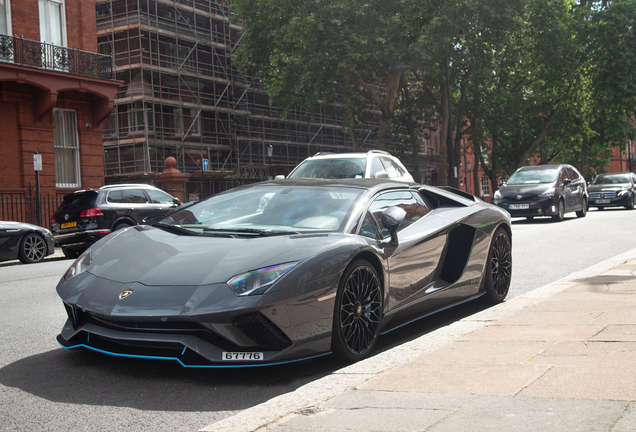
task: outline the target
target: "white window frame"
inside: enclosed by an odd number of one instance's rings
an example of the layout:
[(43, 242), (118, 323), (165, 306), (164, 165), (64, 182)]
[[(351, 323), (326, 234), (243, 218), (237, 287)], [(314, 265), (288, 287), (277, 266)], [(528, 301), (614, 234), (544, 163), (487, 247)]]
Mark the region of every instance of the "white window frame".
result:
[[(60, 46), (67, 47), (67, 32), (65, 8), (65, 0), (38, 0), (38, 7), (41, 8), (43, 4), (47, 5), (44, 10), (44, 14), (50, 23), (50, 6), (53, 4), (60, 5), (61, 22), (60, 23), (61, 29), (61, 33), (62, 41)], [(42, 42), (53, 43), (51, 40), (46, 40), (48, 35), (42, 35), (42, 23), (40, 23), (40, 31)], [(42, 11), (40, 9), (40, 16), (42, 15)]]
[(0, 33), (1, 34), (6, 34), (7, 36), (11, 36), (12, 34), (11, 8), (11, 0), (3, 0), (5, 4), (4, 3), (4, 8), (0, 6), (0, 9), (4, 9), (4, 18), (5, 16), (6, 22), (6, 33)]
[(489, 197), (490, 195), (490, 191), (489, 178), (486, 176), (482, 176), (480, 180), (480, 186), (481, 196), (484, 197)]
[(61, 188), (77, 188), (81, 186), (80, 150), (78, 128), (77, 111), (68, 109), (54, 108), (53, 111), (55, 128), (54, 133), (55, 162), (56, 176), (56, 187)]

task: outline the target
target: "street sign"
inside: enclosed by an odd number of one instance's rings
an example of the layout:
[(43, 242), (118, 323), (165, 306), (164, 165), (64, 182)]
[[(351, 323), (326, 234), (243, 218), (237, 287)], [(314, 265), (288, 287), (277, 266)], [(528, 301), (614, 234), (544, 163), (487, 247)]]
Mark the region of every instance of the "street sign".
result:
[(207, 159), (202, 159), (202, 170), (205, 171), (209, 171), (209, 160)]
[(43, 167), (42, 162), (42, 155), (40, 154), (35, 154), (33, 155), (34, 167), (34, 171), (42, 171)]

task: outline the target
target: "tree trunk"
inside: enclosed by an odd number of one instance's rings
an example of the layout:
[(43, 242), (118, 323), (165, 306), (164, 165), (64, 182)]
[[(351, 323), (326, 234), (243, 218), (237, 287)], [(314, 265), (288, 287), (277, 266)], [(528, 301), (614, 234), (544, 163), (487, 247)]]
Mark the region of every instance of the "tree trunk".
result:
[(442, 119), (440, 131), (440, 138), (439, 153), (440, 159), (438, 173), (438, 182), (439, 186), (448, 186), (448, 163), (447, 154), (448, 150), (447, 146), (448, 126), (448, 100), (446, 88), (446, 82), (444, 78), (444, 74), (440, 67), (439, 81), (440, 85), (440, 98), (441, 102), (440, 113), (442, 113)]
[(411, 118), (408, 122), (407, 127), (410, 137), (411, 146), (412, 154), (413, 176), (415, 183), (421, 183), (421, 176), (419, 162), (419, 145), (415, 121)]

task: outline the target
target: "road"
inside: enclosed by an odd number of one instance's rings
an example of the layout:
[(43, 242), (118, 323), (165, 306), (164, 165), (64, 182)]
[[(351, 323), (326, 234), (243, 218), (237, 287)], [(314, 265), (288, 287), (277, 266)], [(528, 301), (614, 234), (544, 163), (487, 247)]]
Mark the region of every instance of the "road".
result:
[[(58, 346), (55, 339), (66, 318), (62, 305), (55, 292), (57, 282), (70, 264), (68, 259), (32, 265), (0, 266), (0, 331), (2, 343), (0, 353), (0, 430), (93, 431), (146, 431), (150, 430), (193, 431), (328, 374), (343, 366), (329, 357), (282, 367), (210, 370), (186, 369), (170, 362), (136, 361), (108, 357), (87, 351), (68, 352)], [(607, 210), (590, 212), (586, 218), (577, 218), (568, 213), (564, 222), (513, 220), (513, 280), (510, 293), (513, 297), (636, 247), (636, 211)], [(470, 304), (423, 320), (381, 337), (377, 351), (384, 350), (479, 310), (482, 306)]]

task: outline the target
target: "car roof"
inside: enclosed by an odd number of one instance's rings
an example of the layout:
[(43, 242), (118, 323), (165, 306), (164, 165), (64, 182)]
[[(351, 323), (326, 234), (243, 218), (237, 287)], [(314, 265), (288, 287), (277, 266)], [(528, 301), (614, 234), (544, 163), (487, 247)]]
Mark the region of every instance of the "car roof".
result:
[(548, 164), (546, 165), (537, 165), (525, 166), (518, 169), (518, 171), (540, 170), (553, 169), (558, 169), (565, 166), (569, 166), (566, 164)]
[(309, 186), (321, 187), (322, 186), (332, 187), (333, 186), (352, 187), (364, 189), (379, 189), (377, 190), (400, 188), (417, 188), (418, 184), (387, 179), (367, 178), (328, 179), (308, 178), (288, 178), (284, 179), (256, 183), (256, 185)]
[(367, 152), (360, 152), (338, 153), (318, 153), (308, 158), (309, 159), (330, 159), (353, 158), (366, 158), (372, 155), (392, 156), (388, 152), (377, 150), (372, 150)]

